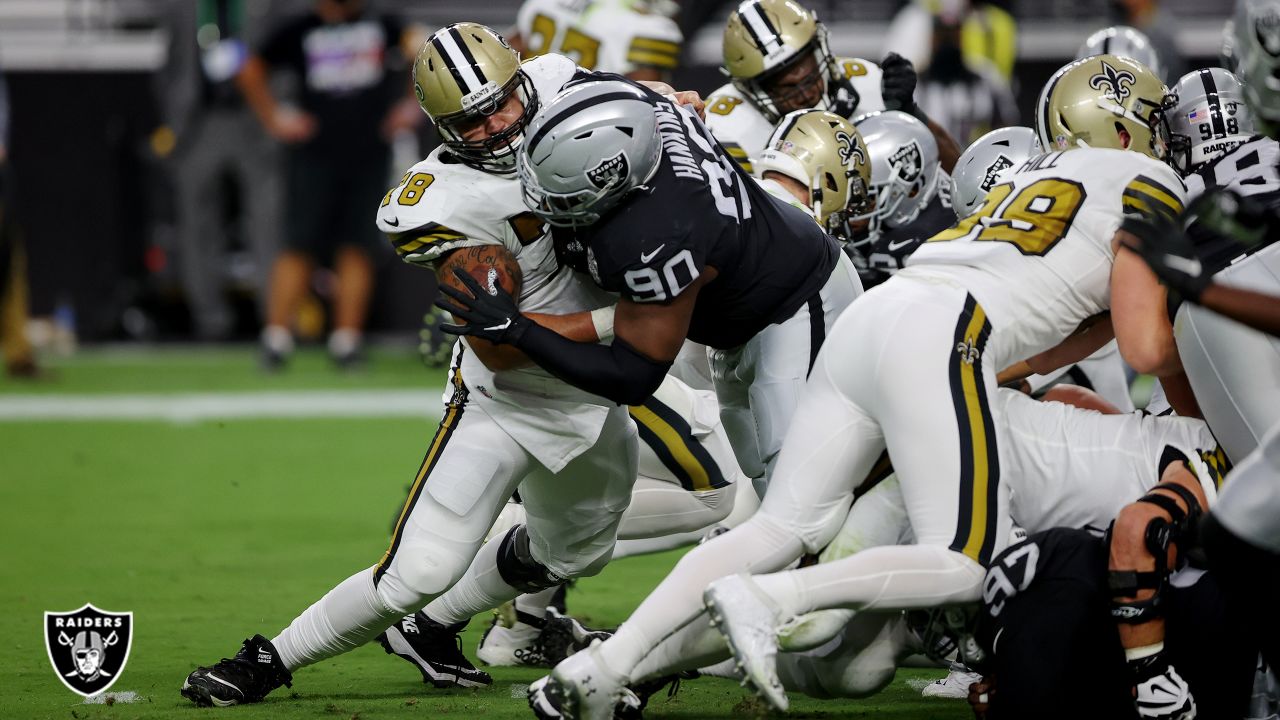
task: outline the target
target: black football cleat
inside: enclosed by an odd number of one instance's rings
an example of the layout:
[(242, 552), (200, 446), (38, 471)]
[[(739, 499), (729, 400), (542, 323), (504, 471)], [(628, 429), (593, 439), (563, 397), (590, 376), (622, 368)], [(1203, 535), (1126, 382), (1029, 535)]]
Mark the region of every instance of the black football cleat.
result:
[(492, 677), (487, 673), (476, 668), (462, 652), (460, 634), (466, 623), (449, 626), (438, 624), (420, 611), (396, 622), (377, 638), (387, 654), (394, 654), (413, 664), (423, 676), (423, 681), (437, 688), (461, 687), (466, 688), (486, 687), (492, 684)]
[(609, 631), (588, 629), (576, 619), (564, 614), (553, 607), (548, 607), (539, 640), (545, 663), (549, 667), (553, 667), (569, 656), (590, 646), (594, 640), (606, 640), (613, 634)]
[(220, 707), (259, 702), (269, 693), (282, 685), (291, 687), (291, 675), (280, 660), (278, 654), (270, 641), (260, 634), (244, 641), (242, 647), (232, 659), (225, 658), (211, 667), (200, 667), (187, 677), (181, 689), (181, 694), (199, 706), (216, 706)]

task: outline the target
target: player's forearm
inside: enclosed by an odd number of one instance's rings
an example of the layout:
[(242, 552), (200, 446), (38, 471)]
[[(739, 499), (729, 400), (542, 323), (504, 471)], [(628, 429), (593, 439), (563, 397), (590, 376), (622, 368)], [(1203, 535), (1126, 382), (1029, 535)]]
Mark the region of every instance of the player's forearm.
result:
[[(550, 330), (574, 342), (593, 343), (598, 341), (597, 332), (590, 312), (580, 312), (561, 315), (538, 313), (524, 313), (525, 317)], [(470, 337), (465, 339), (478, 358), (490, 370), (496, 372), (529, 367), (535, 363), (528, 355), (518, 348), (511, 345), (499, 345), (478, 338)]]
[(1205, 307), (1257, 330), (1280, 337), (1280, 298), (1248, 290), (1212, 283), (1201, 294), (1200, 303)]
[(277, 109), (277, 104), (268, 84), (266, 63), (258, 56), (251, 56), (236, 76), (235, 83), (244, 97), (246, 102), (264, 128), (270, 126)]
[(1027, 360), (1028, 367), (1036, 374), (1047, 375), (1058, 369), (1081, 361), (1095, 353), (1115, 337), (1109, 313), (1086, 321), (1079, 329), (1056, 346)]
[(547, 328), (535, 323), (526, 328), (515, 343), (527, 356), (549, 372), (576, 387), (624, 405), (637, 405), (642, 403), (657, 390), (672, 363), (655, 361), (642, 355), (622, 340), (616, 339), (609, 345), (574, 341)]

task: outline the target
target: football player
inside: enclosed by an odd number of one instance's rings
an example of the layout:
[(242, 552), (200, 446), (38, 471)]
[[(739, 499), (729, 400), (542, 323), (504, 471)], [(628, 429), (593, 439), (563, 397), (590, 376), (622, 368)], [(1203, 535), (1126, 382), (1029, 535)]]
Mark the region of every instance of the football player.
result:
[[(1100, 56), (1068, 65), (1052, 79), (1040, 135), (1053, 152), (1033, 158), (989, 193), (980, 210), (919, 248), (906, 268), (853, 305), (841, 319), (815, 367), (780, 458), (773, 485), (753, 519), (720, 537), (742, 549), (765, 540), (775, 555), (732, 565), (709, 557), (718, 539), (687, 555), (671, 576), (690, 588), (729, 572), (777, 567), (801, 550), (817, 550), (833, 536), (840, 508), (886, 447), (891, 454), (917, 545), (872, 548), (838, 561), (774, 575), (732, 576), (710, 584), (705, 597), (749, 679), (777, 708), (788, 704), (774, 670), (777, 625), (800, 613), (827, 606), (866, 610), (923, 607), (977, 599), (985, 566), (1008, 538), (1008, 488), (1003, 476), (1001, 425), (993, 420), (996, 369), (1055, 349), (1071, 348), (1076, 360), (1096, 350), (1111, 333), (1077, 333), (1103, 312), (1141, 314), (1148, 296), (1134, 297), (1128, 285), (1134, 259), (1115, 255), (1118, 225), (1126, 212), (1174, 214), (1181, 211), (1181, 182), (1160, 159), (1165, 152), (1157, 132), (1165, 87), (1149, 70), (1126, 58)], [(612, 641), (569, 658), (555, 673), (581, 685), (578, 666), (620, 668), (607, 648)], [(1121, 350), (1147, 351), (1148, 338), (1119, 336)], [(688, 572), (701, 559), (710, 571)]]
[(681, 50), (682, 34), (674, 20), (652, 11), (649, 0), (525, 0), (518, 11), (515, 36), (509, 40), (526, 58), (548, 53), (558, 53), (571, 58), (584, 69), (620, 74), (635, 80), (668, 80), (678, 63)]
[(867, 288), (878, 285), (904, 266), (907, 257), (928, 238), (954, 224), (955, 218), (950, 206), (950, 177), (940, 167), (937, 144), (923, 123), (910, 115), (897, 111), (885, 111), (861, 116), (854, 121), (865, 140), (871, 157), (873, 198), (866, 212), (851, 218), (851, 240), (845, 247)]
[(1130, 58), (1145, 66), (1162, 79), (1165, 79), (1163, 67), (1155, 49), (1146, 35), (1133, 27), (1118, 25), (1104, 28), (1093, 33), (1078, 48), (1075, 58), (1079, 59), (1106, 54)]
[(724, 71), (731, 80), (708, 97), (707, 126), (734, 158), (748, 171), (782, 116), (794, 110), (812, 108), (825, 109), (852, 120), (856, 115), (885, 109), (900, 110), (918, 117), (936, 137), (944, 168), (951, 169), (961, 149), (946, 131), (928, 119), (915, 103), (916, 74), (909, 61), (891, 52), (880, 65), (860, 58), (835, 58), (829, 50), (826, 29), (813, 12), (792, 0), (745, 0), (731, 13), (723, 35)]
[[(517, 596), (561, 585), (567, 578), (595, 573), (609, 561), (618, 528), (630, 501), (637, 470), (636, 427), (626, 409), (556, 380), (513, 350), (472, 339), (455, 347), (444, 413), (396, 525), (390, 547), (379, 562), (343, 581), (272, 640), (256, 635), (233, 658), (192, 672), (182, 693), (199, 705), (255, 702), (291, 679), (293, 671), (378, 638), (388, 651), (410, 657), (428, 682), (441, 686), (488, 685), (488, 676), (472, 667), (455, 645), (456, 623)], [(614, 298), (562, 268), (545, 225), (524, 208), (512, 160), (531, 116), (580, 71), (564, 56), (546, 55), (524, 64), (499, 35), (480, 25), (461, 22), (438, 31), (423, 46), (413, 68), (415, 91), (445, 141), (383, 198), (376, 220), (403, 259), (435, 267), (443, 283), (457, 282), (454, 271), (517, 294), (525, 310), (568, 335), (592, 342), (608, 336)], [(679, 414), (645, 397), (635, 402), (670, 454), (690, 456), (704, 490), (713, 491), (724, 473), (709, 468), (706, 449), (683, 428)], [(527, 520), (481, 546), (485, 536), (518, 485)], [(435, 598), (430, 616), (409, 616)]]

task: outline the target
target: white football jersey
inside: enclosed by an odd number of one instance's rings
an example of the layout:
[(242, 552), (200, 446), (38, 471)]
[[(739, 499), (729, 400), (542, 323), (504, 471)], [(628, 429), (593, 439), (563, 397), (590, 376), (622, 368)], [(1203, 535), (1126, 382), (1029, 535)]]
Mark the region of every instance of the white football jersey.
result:
[(1126, 212), (1181, 213), (1185, 195), (1181, 181), (1171, 167), (1140, 153), (1109, 149), (1082, 148), (1033, 157), (992, 189), (978, 210), (949, 229), (935, 235), (917, 249), (899, 275), (945, 279), (967, 289), (988, 314), (992, 324), (999, 368), (1052, 348), (1075, 331), (1084, 320), (1110, 309), (1110, 277), (1114, 259), (1112, 238)]
[(675, 21), (660, 15), (637, 12), (618, 0), (525, 0), (517, 14), (517, 29), (524, 41), (527, 56), (555, 53), (566, 55), (586, 69), (625, 75), (642, 68), (654, 68), (668, 73), (678, 65), (682, 35)]
[[(751, 162), (764, 148), (775, 127), (748, 97), (744, 95), (730, 82), (715, 91), (706, 101), (706, 125), (734, 159), (748, 171), (752, 171)], [(860, 99), (850, 118), (869, 112), (885, 110), (881, 89), (882, 72), (878, 64), (858, 58), (841, 58), (836, 59)]]
[[(399, 184), (388, 192), (378, 210), (376, 224), (389, 238), (402, 260), (430, 267), (452, 249), (501, 244), (515, 256), (523, 276), (519, 306), (522, 311), (560, 314), (587, 311), (613, 304), (616, 298), (597, 287), (594, 283), (558, 263), (548, 226), (523, 204), (521, 184), (515, 174), (499, 175), (476, 170), (450, 158), (443, 145), (408, 170)], [(599, 433), (612, 402), (566, 384), (536, 365), (494, 373), (458, 342), (454, 354), (474, 401), (486, 404), (491, 414), (513, 437), (551, 468), (589, 447)], [(546, 55), (523, 64), (540, 97), (553, 98), (576, 71), (575, 63), (559, 55)]]

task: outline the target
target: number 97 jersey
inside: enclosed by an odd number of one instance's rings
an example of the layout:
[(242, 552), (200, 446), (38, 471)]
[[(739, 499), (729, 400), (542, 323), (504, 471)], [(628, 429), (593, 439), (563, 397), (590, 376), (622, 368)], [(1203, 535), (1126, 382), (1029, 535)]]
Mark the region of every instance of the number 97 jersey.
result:
[(1181, 212), (1186, 194), (1180, 179), (1170, 167), (1141, 153), (1110, 149), (1082, 148), (1032, 157), (1004, 182), (992, 188), (983, 203), (970, 215), (922, 244), (899, 274), (946, 278), (966, 288), (985, 309), (994, 328), (1004, 339), (997, 345), (1001, 367), (1051, 348), (1071, 334), (1081, 322), (1110, 308), (1110, 277), (1115, 257), (1112, 239), (1126, 213), (1173, 216)]

